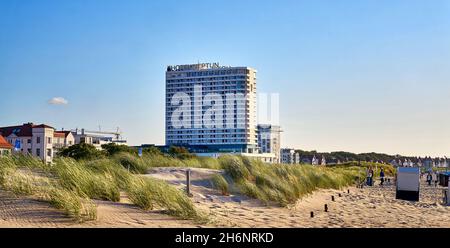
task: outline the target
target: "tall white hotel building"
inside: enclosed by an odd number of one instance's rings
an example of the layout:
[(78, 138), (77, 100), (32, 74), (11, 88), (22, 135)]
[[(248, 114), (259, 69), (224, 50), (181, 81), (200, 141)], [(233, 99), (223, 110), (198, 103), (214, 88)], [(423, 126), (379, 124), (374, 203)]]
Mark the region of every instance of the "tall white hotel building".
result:
[[(184, 146), (197, 153), (225, 152), (248, 153), (258, 153), (256, 123), (256, 70), (248, 67), (237, 67), (221, 66), (217, 63), (198, 63), (200, 64), (168, 66), (166, 73), (166, 146)], [(206, 111), (212, 106), (201, 106), (201, 108), (197, 108), (193, 105), (200, 103), (204, 103), (205, 96), (212, 93), (223, 97), (222, 106), (223, 115), (228, 119), (230, 114), (230, 108), (233, 112), (234, 116), (231, 126), (229, 120), (221, 119), (217, 121), (223, 121), (225, 125), (211, 126), (202, 125), (202, 118)], [(177, 126), (172, 123), (173, 112), (181, 107), (172, 103), (173, 96), (178, 93), (184, 93), (188, 94), (191, 101), (190, 110), (191, 115), (188, 119), (191, 125), (186, 128)], [(238, 105), (238, 101), (229, 102), (224, 98), (228, 94), (240, 94), (246, 97)], [(201, 88), (201, 94), (198, 94), (198, 88)]]

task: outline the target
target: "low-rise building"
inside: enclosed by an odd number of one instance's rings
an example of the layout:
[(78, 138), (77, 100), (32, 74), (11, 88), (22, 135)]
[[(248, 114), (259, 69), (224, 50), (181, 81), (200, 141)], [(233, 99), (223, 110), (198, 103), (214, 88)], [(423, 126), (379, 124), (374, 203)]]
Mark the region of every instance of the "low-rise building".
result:
[(324, 155), (323, 154), (320, 160), (320, 165), (327, 165), (327, 161)]
[[(105, 144), (114, 143), (120, 145), (125, 145), (127, 144), (126, 140), (122, 140), (118, 138), (119, 134), (118, 132), (113, 132), (91, 131), (86, 131), (85, 129), (81, 129), (79, 133), (78, 129), (74, 131), (73, 130), (72, 134), (74, 137), (75, 144), (86, 143), (86, 144), (90, 144), (94, 146), (98, 149), (101, 150), (101, 146)], [(111, 135), (116, 136), (116, 138), (110, 137), (105, 135)]]
[(1, 134), (0, 136), (0, 156), (3, 156), (11, 154), (13, 147)]
[(75, 138), (71, 131), (55, 131), (54, 134), (54, 148), (56, 149), (60, 149), (65, 148), (71, 146), (75, 144)]
[(275, 160), (274, 158), (274, 163), (280, 163), (281, 160), (280, 155), (280, 148), (281, 140), (280, 136), (281, 130), (280, 126), (270, 125), (265, 125), (261, 124), (257, 126), (258, 143), (259, 153), (262, 154), (274, 154)]
[(312, 160), (311, 164), (314, 165), (319, 165), (319, 160), (320, 159), (316, 158), (315, 154), (312, 159)]
[(17, 126), (0, 127), (0, 133), (8, 142), (14, 146), (14, 152), (19, 152), (26, 155), (27, 154), (35, 156), (40, 158), (47, 163), (52, 162), (54, 152), (53, 149), (54, 128), (50, 126), (44, 124), (36, 125), (32, 123), (25, 123), (25, 124)]
[(300, 154), (293, 149), (289, 148), (284, 148), (282, 149), (281, 150), (281, 163), (286, 164), (299, 164), (300, 162)]

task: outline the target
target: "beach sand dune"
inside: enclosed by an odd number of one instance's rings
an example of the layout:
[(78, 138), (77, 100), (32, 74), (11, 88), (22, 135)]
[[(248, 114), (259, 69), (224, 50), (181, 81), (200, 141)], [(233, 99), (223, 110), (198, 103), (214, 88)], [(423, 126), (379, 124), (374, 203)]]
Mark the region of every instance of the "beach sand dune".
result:
[(32, 198), (23, 196), (17, 197), (8, 192), (0, 191), (0, 227), (42, 227), (46, 228), (57, 227), (192, 227), (197, 225), (192, 221), (186, 220), (182, 220), (166, 215), (161, 210), (144, 211), (129, 203), (126, 196), (122, 197), (121, 202), (94, 201), (97, 206), (97, 220), (80, 223), (66, 216), (63, 211), (58, 210), (54, 208), (49, 204)]
[[(300, 200), (294, 205), (285, 208), (272, 204), (267, 205), (258, 200), (249, 198), (239, 194), (224, 195), (212, 188), (209, 179), (215, 174), (224, 172), (218, 170), (192, 168), (191, 173), (192, 182), (191, 189), (193, 195), (192, 199), (196, 207), (209, 215), (212, 222), (205, 226), (220, 227), (450, 227), (450, 207), (441, 205), (442, 188), (421, 184), (420, 202), (412, 202), (395, 199), (395, 185), (367, 187), (362, 189), (351, 187), (339, 190), (325, 189), (318, 190)], [(102, 201), (95, 201), (98, 208), (98, 220), (78, 223), (65, 216), (63, 212), (53, 208), (47, 203), (38, 201), (30, 197), (16, 197), (10, 193), (0, 191), (0, 227), (199, 227), (199, 224), (189, 220), (182, 220), (169, 216), (158, 210), (144, 211), (129, 203), (126, 195), (122, 195), (121, 201), (117, 203)], [(186, 187), (185, 168), (153, 168), (147, 176), (157, 178), (166, 181), (182, 190)], [(328, 207), (328, 212), (323, 211), (326, 203)], [(314, 217), (310, 218), (310, 212), (314, 212)], [(331, 201), (332, 195), (336, 201)]]
[[(395, 199), (395, 185), (389, 184), (382, 186), (378, 185), (361, 189), (353, 187), (345, 188), (340, 190), (328, 189), (323, 189), (316, 191), (300, 200), (294, 205), (287, 208), (283, 208), (272, 204), (267, 205), (257, 200), (240, 195), (223, 196), (217, 191), (211, 188), (208, 179), (213, 173), (223, 173), (217, 170), (201, 169), (191, 169), (193, 200), (197, 207), (210, 214), (215, 226), (250, 227), (450, 227), (450, 207), (442, 206), (442, 187), (427, 186), (422, 182), (419, 202), (412, 202)], [(185, 187), (185, 168), (155, 168), (149, 175), (156, 178), (164, 179), (178, 187)], [(314, 212), (314, 218), (310, 217), (310, 212)], [(325, 204), (327, 204), (328, 212), (325, 212)], [(333, 196), (336, 201), (331, 201)]]

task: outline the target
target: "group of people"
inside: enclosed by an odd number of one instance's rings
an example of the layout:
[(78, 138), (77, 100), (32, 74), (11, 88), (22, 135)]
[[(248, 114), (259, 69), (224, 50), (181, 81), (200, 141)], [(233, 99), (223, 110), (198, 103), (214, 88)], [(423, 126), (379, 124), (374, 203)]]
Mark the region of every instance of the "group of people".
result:
[[(434, 182), (434, 186), (437, 187), (439, 181), (438, 177), (438, 173), (434, 172), (427, 172), (426, 175), (426, 181), (429, 186), (431, 186)], [(366, 171), (366, 185), (369, 186), (373, 186), (374, 184), (374, 171), (372, 167), (369, 167)], [(380, 178), (380, 185), (382, 186), (385, 182), (385, 173), (383, 167), (382, 169), (381, 167), (379, 176)], [(422, 178), (424, 174), (421, 174), (421, 178)]]
[[(374, 184), (374, 171), (372, 167), (369, 167), (366, 172), (367, 176), (366, 183), (368, 186), (373, 186)], [(381, 167), (379, 176), (380, 178), (380, 185), (383, 185), (385, 181), (385, 173), (383, 167), (382, 169)]]

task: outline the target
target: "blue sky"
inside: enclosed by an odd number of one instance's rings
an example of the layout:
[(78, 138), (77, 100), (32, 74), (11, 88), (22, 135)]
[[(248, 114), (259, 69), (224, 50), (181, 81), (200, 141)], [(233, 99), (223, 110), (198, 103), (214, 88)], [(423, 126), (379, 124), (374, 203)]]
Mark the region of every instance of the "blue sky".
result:
[[(450, 155), (450, 0), (424, 1), (420, 0), (306, 1), (214, 1), (210, 0), (168, 1), (68, 0), (64, 1), (28, 0), (1, 0), (0, 5), (0, 83), (2, 95), (0, 99), (0, 126), (32, 121), (48, 123), (58, 128), (80, 128), (112, 130), (119, 126), (131, 144), (151, 143), (164, 144), (164, 75), (166, 65), (202, 62), (219, 62), (224, 65), (249, 66), (258, 69), (258, 92), (279, 92), (281, 108), (280, 117), (283, 130), (283, 146), (309, 150), (367, 152), (373, 151), (409, 155)], [(68, 100), (68, 105), (50, 105), (47, 101), (54, 97), (63, 97)]]

